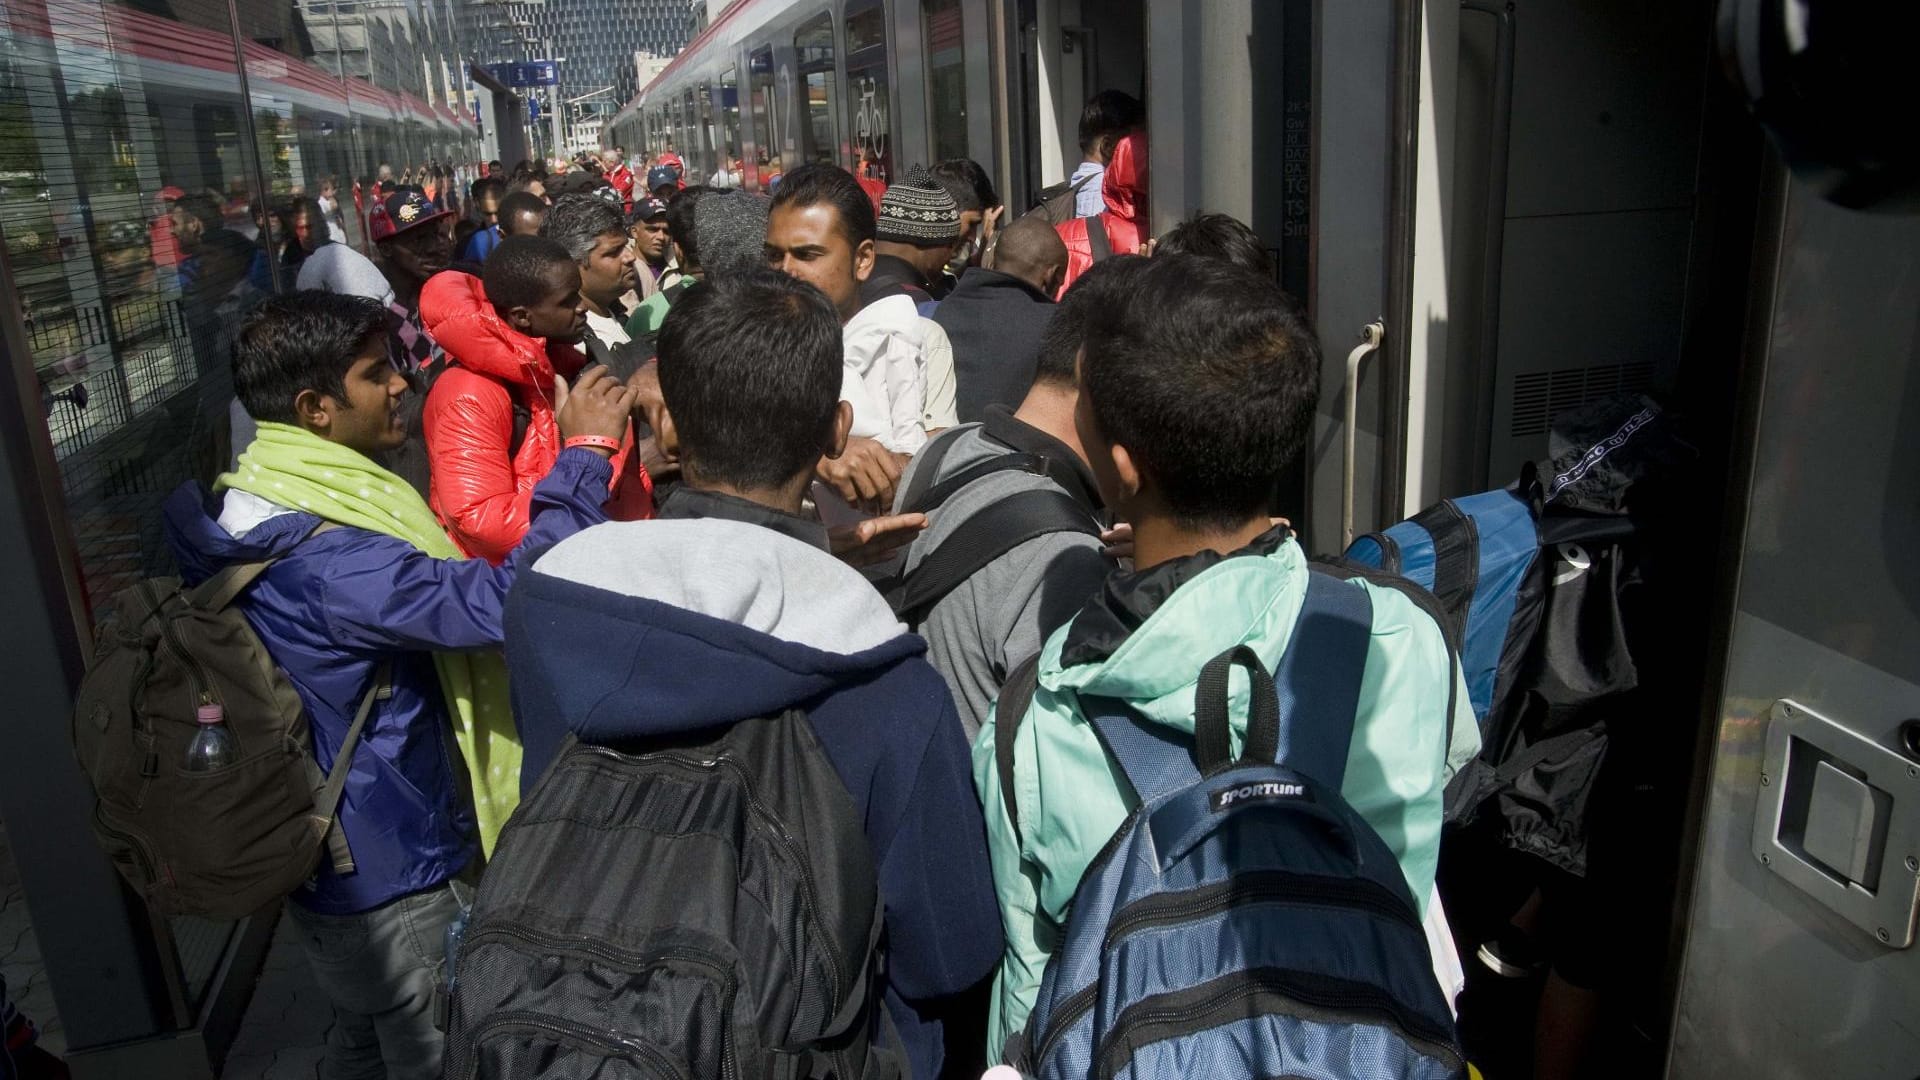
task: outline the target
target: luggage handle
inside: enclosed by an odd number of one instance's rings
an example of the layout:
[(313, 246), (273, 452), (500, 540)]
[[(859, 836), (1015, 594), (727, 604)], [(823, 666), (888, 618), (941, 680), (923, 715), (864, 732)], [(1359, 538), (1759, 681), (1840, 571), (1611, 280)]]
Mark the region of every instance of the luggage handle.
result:
[[(1277, 685), (1255, 652), (1243, 643), (1220, 653), (1203, 667), (1196, 682), (1194, 722), (1197, 762), (1202, 774), (1210, 774), (1238, 763), (1272, 764), (1276, 758), (1279, 746), (1280, 709)], [(1247, 668), (1250, 695), (1246, 742), (1238, 762), (1232, 758), (1229, 709), (1231, 670), (1236, 666)]]

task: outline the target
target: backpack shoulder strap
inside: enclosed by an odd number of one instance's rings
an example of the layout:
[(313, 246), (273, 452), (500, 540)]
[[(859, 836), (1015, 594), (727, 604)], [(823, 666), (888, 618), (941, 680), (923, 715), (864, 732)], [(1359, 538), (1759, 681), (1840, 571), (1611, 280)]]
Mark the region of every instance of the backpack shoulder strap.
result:
[(1328, 575), (1310, 573), (1306, 595), (1276, 672), (1270, 676), (1253, 650), (1245, 644), (1229, 647), (1202, 667), (1195, 684), (1194, 737), (1190, 742), (1164, 725), (1140, 722), (1124, 703), (1087, 698), (1095, 733), (1143, 802), (1236, 762), (1230, 754), (1230, 678), (1233, 667), (1244, 667), (1252, 681), (1244, 747), (1237, 763), (1279, 762), (1337, 792), (1343, 780), (1371, 633), (1371, 605), (1365, 590)]
[(1479, 534), (1474, 520), (1460, 510), (1453, 500), (1447, 498), (1420, 511), (1410, 520), (1431, 535), (1434, 551), (1433, 594), (1458, 625), (1464, 627), (1478, 579), (1479, 561)]
[(1097, 536), (1098, 526), (1076, 500), (1057, 490), (1043, 489), (1017, 493), (980, 511), (956, 529), (902, 579), (896, 612), (910, 623), (985, 566), (1026, 541), (1057, 532), (1078, 532)]
[[(1337, 791), (1343, 781), (1372, 634), (1371, 599), (1364, 588), (1331, 575), (1310, 571), (1305, 599), (1275, 673), (1280, 709), (1279, 739), (1272, 758)], [(1247, 756), (1265, 760), (1265, 746), (1255, 747), (1250, 737)]]
[(511, 414), (511, 430), (508, 448), (508, 458), (515, 458), (524, 444), (532, 419), (532, 410), (510, 386), (508, 389)]
[(351, 761), (376, 700), (390, 698), (392, 693), (392, 661), (384, 661), (377, 667), (374, 678), (360, 702), (356, 714), (345, 735), (324, 783), (315, 790), (313, 811), (310, 819), (316, 833), (324, 837), (330, 863), (337, 874), (354, 873), (355, 864), (343, 832), (336, 825), (337, 810), (350, 769)]
[[(216, 612), (223, 610), (230, 604), (269, 568), (289, 552), (268, 559), (230, 566), (189, 591), (186, 597), (189, 604), (203, 611)], [(302, 538), (301, 543), (321, 534), (341, 527), (338, 523), (323, 521)]]
[[(999, 472), (1019, 470), (1045, 475), (1045, 462), (1039, 455), (1028, 453), (1009, 453), (994, 456), (971, 465), (938, 482), (912, 493), (912, 499), (903, 503), (902, 513), (926, 513), (938, 508), (959, 491), (979, 479)], [(929, 461), (928, 465), (944, 464), (944, 452), (940, 461)]]
[(1111, 257), (1114, 253), (1103, 221), (1099, 215), (1086, 217), (1088, 234), (1094, 263), (1101, 262)]
[(1015, 787), (1015, 742), (1019, 728), (1037, 690), (1037, 675), (1041, 656), (1036, 653), (1015, 666), (1008, 675), (994, 709), (995, 756), (1003, 803), (1015, 836), (1019, 836), (1019, 817)]
[(914, 475), (901, 502), (902, 507), (911, 507), (923, 498), (924, 492), (934, 484), (947, 456), (952, 450), (967, 425), (960, 425), (943, 431), (929, 440), (913, 457)]
[[(1342, 558), (1316, 558), (1312, 565), (1313, 570), (1341, 579), (1362, 579), (1371, 584), (1394, 589), (1405, 596), (1433, 620), (1440, 631), (1448, 656), (1450, 673), (1459, 666), (1461, 624), (1455, 622), (1433, 594), (1405, 577)], [(1450, 749), (1460, 681), (1449, 678), (1446, 714), (1446, 746)]]

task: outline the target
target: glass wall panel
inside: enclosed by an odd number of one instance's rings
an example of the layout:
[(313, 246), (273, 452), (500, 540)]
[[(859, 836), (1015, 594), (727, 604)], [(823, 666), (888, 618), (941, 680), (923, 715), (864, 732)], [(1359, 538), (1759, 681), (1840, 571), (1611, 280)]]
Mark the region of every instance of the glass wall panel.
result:
[(923, 0), (922, 17), (927, 61), (929, 124), (934, 160), (939, 161), (968, 157), (964, 35), (961, 0)]
[(60, 474), (86, 598), (98, 614), (120, 587), (171, 568), (157, 512), (163, 496), (189, 476), (209, 477), (226, 462), (225, 414), (232, 395), (226, 348), (234, 321), (275, 285), (252, 209), (263, 201), (225, 10), (193, 22), (103, 0), (63, 0), (56, 4), (12, 4), (0, 18), (0, 241), (18, 286), (5, 317), (22, 319), (32, 355), (12, 358), (32, 371)]
[(851, 136), (857, 176), (881, 191), (893, 178), (892, 146), (890, 136), (890, 100), (887, 64), (886, 10), (879, 0), (853, 0), (847, 8), (845, 28)]
[(796, 33), (794, 41), (800, 79), (800, 91), (805, 103), (805, 118), (801, 125), (802, 155), (807, 162), (835, 163), (838, 157), (836, 130), (834, 36), (831, 15), (824, 13), (802, 26)]

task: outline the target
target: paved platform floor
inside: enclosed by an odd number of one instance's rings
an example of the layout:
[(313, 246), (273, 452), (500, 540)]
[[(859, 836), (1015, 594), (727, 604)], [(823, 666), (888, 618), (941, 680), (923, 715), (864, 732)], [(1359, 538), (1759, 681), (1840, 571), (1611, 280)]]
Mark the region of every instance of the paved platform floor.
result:
[[(315, 1078), (332, 1018), (330, 1009), (315, 987), (303, 953), (289, 921), (282, 918), (239, 1034), (229, 1055), (221, 1080), (311, 1080)], [(0, 969), (15, 1005), (39, 1027), (41, 1045), (56, 1055), (65, 1054), (66, 1036), (56, 1011), (22, 889), (4, 833), (0, 829)]]

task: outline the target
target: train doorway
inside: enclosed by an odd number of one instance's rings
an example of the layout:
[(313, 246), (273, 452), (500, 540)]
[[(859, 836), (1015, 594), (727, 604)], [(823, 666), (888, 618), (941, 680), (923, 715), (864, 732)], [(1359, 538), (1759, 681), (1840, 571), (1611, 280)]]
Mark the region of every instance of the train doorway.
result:
[(1118, 89), (1145, 100), (1147, 92), (1146, 3), (1142, 0), (1026, 0), (1020, 6), (1023, 86), (1029, 103), (1022, 115), (1024, 160), (1015, 177), (1019, 207), (1024, 208), (1042, 188), (1067, 178), (1084, 159), (1078, 141), (1078, 123), (1085, 100), (1104, 89)]

